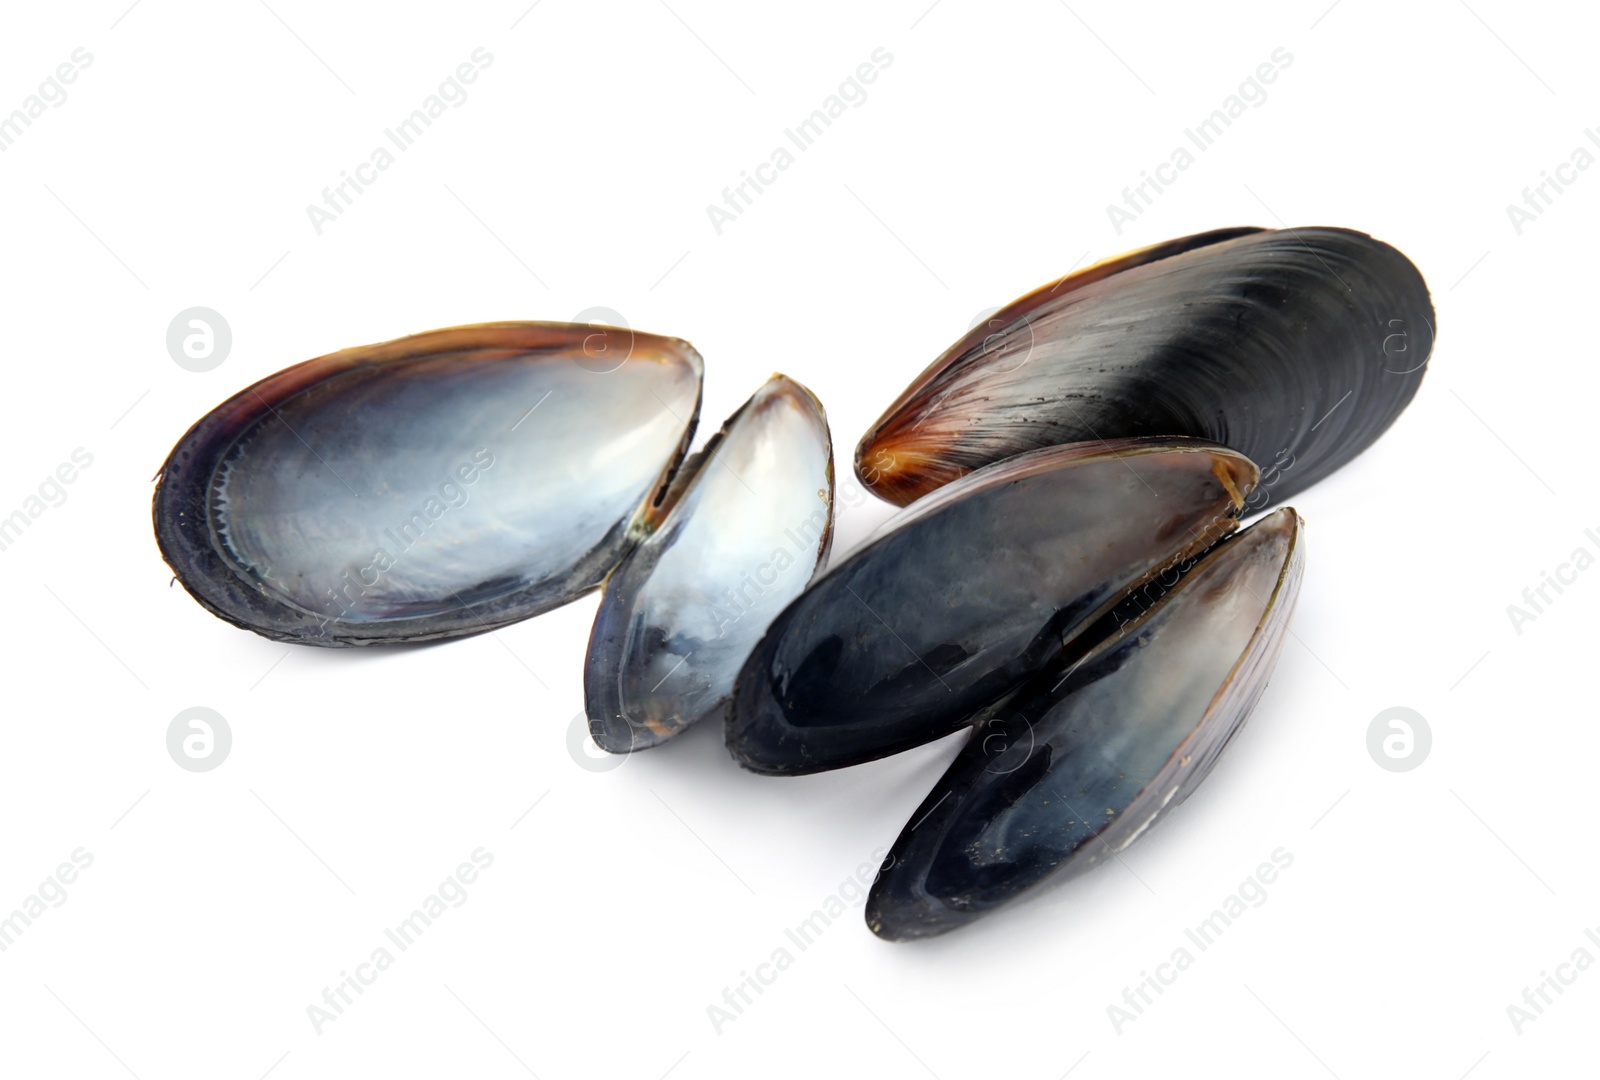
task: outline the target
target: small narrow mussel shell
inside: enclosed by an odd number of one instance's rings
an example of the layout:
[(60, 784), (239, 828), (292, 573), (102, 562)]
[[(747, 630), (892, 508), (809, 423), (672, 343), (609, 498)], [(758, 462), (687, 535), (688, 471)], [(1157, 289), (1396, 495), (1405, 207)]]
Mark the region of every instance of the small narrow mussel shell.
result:
[(1100, 442), (1044, 449), (971, 474), (912, 508), (819, 579), (778, 616), (739, 674), (727, 727), (728, 749), (744, 767), (771, 775), (808, 773), (863, 762), (930, 741), (958, 729), (972, 714), (1048, 662), (1078, 630), (1174, 560), (1203, 549), (1236, 526), (1232, 516), (1259, 476), (1248, 459), (1222, 446), (1176, 438)]
[(608, 578), (590, 641), (585, 671), (585, 692), (591, 734), (603, 749), (617, 753), (654, 746), (707, 716), (721, 717), (742, 663), (772, 618), (806, 587), (831, 546), (834, 482), (829, 431), (821, 404), (803, 385), (778, 374), (753, 396), (705, 447), (686, 462), (660, 510), (652, 512), (651, 533)]
[(938, 935), (969, 923), (1046, 880), (1063, 881), (1121, 852), (1198, 785), (1260, 698), (1280, 652), (1303, 574), (1302, 521), (1286, 507), (1229, 538), (1182, 570), (1182, 576), (1158, 598), (1133, 597), (1101, 624), (1106, 636), (1079, 657), (1050, 666), (978, 715), (969, 741), (902, 832), (869, 894), (865, 918), (875, 934), (893, 941)]
[(691, 436), (699, 406), (703, 361), (685, 341), (635, 332), (556, 323), (498, 323), (444, 329), (324, 356), (281, 371), (235, 395), (198, 422), (179, 442), (163, 467), (154, 498), (155, 531), (162, 554), (184, 587), (214, 615), (277, 640), (332, 646), (431, 640), (494, 629), (559, 605), (598, 585), (638, 538), (634, 527), (649, 502), (662, 497)]
[(1421, 383), (1434, 338), (1434, 313), (1426, 286), (1416, 267), (1399, 251), (1360, 232), (1316, 227), (1275, 230), (1233, 228), (1174, 240), (1087, 268), (1013, 302), (948, 349), (893, 404), (857, 445), (856, 472), (873, 493), (901, 506), (975, 468), (1042, 446), (1098, 438), (1186, 435), (1234, 447), (1257, 463), (1264, 476), (1253, 509), (1286, 499), (1349, 461), (1379, 437), (1405, 408)]

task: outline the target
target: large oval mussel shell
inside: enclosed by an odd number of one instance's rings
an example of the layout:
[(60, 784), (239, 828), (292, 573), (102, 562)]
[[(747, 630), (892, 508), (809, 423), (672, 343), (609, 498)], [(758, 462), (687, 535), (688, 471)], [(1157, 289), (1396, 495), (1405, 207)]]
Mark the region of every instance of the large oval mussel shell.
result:
[(1055, 657), (1077, 632), (1172, 562), (1205, 548), (1235, 527), (1234, 515), (1259, 476), (1252, 462), (1232, 450), (1193, 439), (1118, 440), (1047, 448), (974, 472), (917, 504), (820, 578), (777, 617), (740, 672), (726, 731), (729, 749), (742, 766), (763, 773), (798, 774), (850, 765), (904, 750), (955, 731), (973, 714)]
[(1426, 286), (1415, 266), (1399, 251), (1358, 231), (1315, 227), (1274, 230), (1234, 228), (1169, 241), (1087, 268), (1013, 302), (948, 349), (891, 406), (857, 446), (856, 471), (871, 491), (900, 506), (974, 469), (1041, 446), (1104, 438), (1184, 435), (1233, 447), (1256, 462), (1266, 476), (1255, 510), (1294, 495), (1363, 451), (1393, 422), (1420, 386), (1434, 337), (1434, 315)]
[(702, 360), (684, 341), (624, 330), (632, 345), (624, 360), (594, 361), (592, 326), (532, 322), (486, 324), (439, 330), (332, 354), (283, 370), (238, 393), (199, 421), (176, 445), (161, 472), (152, 507), (158, 544), (177, 578), (202, 605), (225, 620), (275, 639), (333, 647), (437, 639), (493, 629), (560, 605), (598, 585), (639, 538), (633, 525), (664, 492), (690, 440), (700, 403)]
[(900, 835), (869, 894), (865, 918), (875, 934), (894, 941), (938, 935), (966, 924), (1046, 880), (1063, 881), (1119, 853), (1191, 792), (1253, 709), (1280, 652), (1303, 574), (1302, 522), (1286, 507), (1222, 541), (1199, 560), (1186, 560), (1175, 583), (1124, 603), (1096, 629), (1099, 640), (1080, 656), (1061, 658), (978, 714), (968, 742)]

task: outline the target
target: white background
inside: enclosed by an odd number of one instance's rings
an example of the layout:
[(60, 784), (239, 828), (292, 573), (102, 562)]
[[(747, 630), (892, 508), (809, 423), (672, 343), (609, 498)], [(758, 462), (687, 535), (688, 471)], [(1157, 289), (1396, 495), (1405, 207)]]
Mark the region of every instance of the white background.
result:
[[(0, 915), (81, 846), (94, 862), (0, 957), (0, 1069), (9, 1075), (631, 1077), (1184, 1075), (1486, 1077), (1591, 1074), (1600, 967), (1586, 972), (1519, 1034), (1506, 1009), (1600, 928), (1600, 879), (1593, 857), (1593, 630), (1600, 571), (1586, 571), (1518, 634), (1505, 609), (1600, 531), (1591, 482), (1593, 254), (1600, 170), (1586, 172), (1519, 234), (1506, 214), (1597, 125), (1592, 23), (1572, 8), (1495, 0), (1198, 5), (1039, 0), (741, 5), (704, 0), (378, 5), (114, 2), (7, 5), (0, 34), (0, 114), (16, 107), (80, 45), (94, 62), (0, 157), (0, 307), (6, 355), (0, 517), (16, 509), (79, 446), (94, 462), (0, 559), (6, 602), (0, 805)], [(150, 533), (150, 479), (186, 426), (235, 391), (296, 360), (404, 333), (489, 319), (566, 319), (603, 304), (639, 328), (689, 338), (707, 359), (706, 431), (777, 369), (808, 383), (828, 406), (842, 469), (866, 424), (977, 315), (1075, 266), (1147, 243), (1228, 224), (1354, 226), (1401, 247), (1427, 275), (1438, 311), (1439, 343), (1415, 404), (1367, 455), (1295, 501), (1309, 525), (1309, 568), (1291, 643), (1253, 719), (1196, 797), (1115, 865), (951, 936), (911, 946), (880, 943), (853, 909), (802, 953), (783, 936), (895, 837), (957, 744), (801, 780), (741, 774), (709, 727), (601, 773), (568, 754), (593, 597), (493, 635), (408, 651), (290, 649), (216, 621), (170, 581)], [(470, 893), (319, 1035), (306, 1011), (479, 846), (495, 858)], [(305, 212), (480, 45), (495, 59), (453, 108), (319, 236)], [(705, 211), (880, 46), (894, 57), (868, 92), (719, 236)], [(1294, 58), (1267, 93), (1119, 236), (1105, 211), (1281, 46)], [(1279, 846), (1294, 865), (1134, 1022), (1114, 1025), (1108, 1010)], [(164, 744), (174, 714), (200, 704), (227, 717), (234, 747), (215, 772), (178, 769)], [(214, 372), (183, 371), (166, 352), (168, 321), (199, 304), (228, 319), (234, 347)], [(1368, 723), (1397, 704), (1426, 716), (1434, 748), (1414, 772), (1381, 770), (1365, 749)], [(714, 1026), (707, 1007), (787, 943), (795, 960), (734, 1022)], [(886, 515), (845, 481), (836, 556)]]

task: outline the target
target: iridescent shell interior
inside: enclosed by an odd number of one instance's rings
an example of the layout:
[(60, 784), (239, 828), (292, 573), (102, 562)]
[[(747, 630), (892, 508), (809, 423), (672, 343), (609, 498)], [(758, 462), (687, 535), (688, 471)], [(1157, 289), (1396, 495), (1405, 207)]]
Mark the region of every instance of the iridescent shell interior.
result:
[(444, 637), (488, 629), (558, 605), (597, 585), (637, 539), (630, 527), (662, 492), (690, 437), (699, 402), (702, 361), (685, 342), (622, 331), (631, 348), (624, 361), (593, 362), (591, 328), (555, 324), (493, 324), (438, 331), (307, 361), (245, 390), (198, 423), (173, 452), (156, 495), (157, 530), (165, 553), (184, 585), (217, 614), (262, 633), (315, 644), (359, 644)]

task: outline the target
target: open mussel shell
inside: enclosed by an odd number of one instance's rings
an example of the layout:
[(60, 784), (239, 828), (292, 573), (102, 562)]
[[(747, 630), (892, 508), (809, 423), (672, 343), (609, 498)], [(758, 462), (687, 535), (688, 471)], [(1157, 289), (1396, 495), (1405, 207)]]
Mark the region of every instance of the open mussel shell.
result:
[(154, 499), (154, 527), (163, 556), (185, 588), (209, 611), (230, 622), (278, 640), (332, 646), (431, 640), (490, 630), (560, 605), (598, 585), (639, 538), (634, 526), (664, 492), (692, 434), (700, 399), (703, 361), (686, 341), (585, 325), (526, 322), (462, 326), (334, 353), (284, 370), (236, 394), (199, 421), (179, 442), (162, 468)]
[(834, 480), (828, 427), (821, 403), (801, 384), (778, 374), (756, 393), (701, 450), (686, 461), (665, 500), (648, 514), (649, 533), (607, 580), (590, 641), (585, 670), (585, 694), (591, 735), (603, 749), (620, 753), (656, 745), (699, 720), (722, 714), (740, 667), (772, 618), (804, 589), (831, 546)]
[(1196, 561), (1178, 567), (1181, 575), (1155, 598), (1133, 596), (1096, 629), (1102, 638), (1079, 657), (1064, 656), (978, 715), (969, 741), (901, 833), (869, 894), (865, 918), (876, 935), (893, 941), (940, 935), (980, 917), (1045, 881), (1061, 882), (1118, 854), (1194, 790), (1255, 706), (1277, 661), (1303, 573), (1302, 521), (1287, 507), (1230, 537)]
[(1232, 228), (1174, 240), (1087, 268), (1015, 301), (961, 339), (920, 375), (862, 439), (856, 451), (856, 472), (873, 493), (901, 506), (978, 467), (1043, 446), (1097, 438), (1178, 435), (1203, 438), (1238, 449), (1264, 472), (1255, 509), (1294, 495), (1360, 453), (1386, 430), (1417, 392), (1433, 344), (1435, 319), (1426, 285), (1416, 267), (1399, 251), (1364, 234), (1336, 227), (1277, 229)]
[(1259, 478), (1255, 465), (1233, 450), (1196, 440), (1167, 438), (1100, 442), (1043, 449), (970, 474), (916, 505), (824, 575), (777, 616), (739, 674), (725, 732), (730, 753), (746, 768), (769, 774), (807, 774), (882, 757), (944, 736), (1056, 655), (1078, 631), (1172, 561), (1205, 549), (1236, 526), (1233, 515)]

